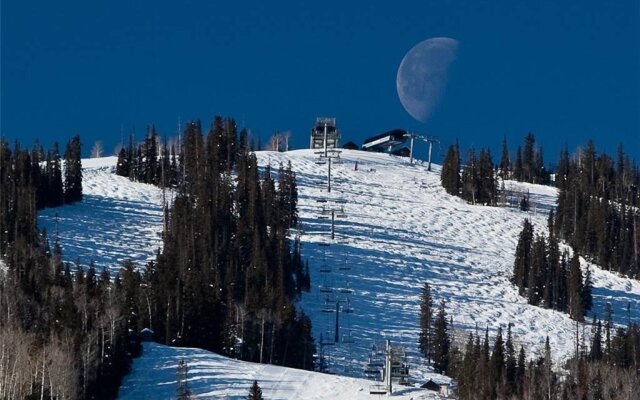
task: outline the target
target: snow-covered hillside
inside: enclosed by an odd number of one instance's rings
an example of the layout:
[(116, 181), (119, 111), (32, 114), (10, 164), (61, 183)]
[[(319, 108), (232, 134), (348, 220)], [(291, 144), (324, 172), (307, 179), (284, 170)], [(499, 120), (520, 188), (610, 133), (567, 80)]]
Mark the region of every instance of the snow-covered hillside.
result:
[[(436, 301), (444, 300), (458, 338), (466, 338), (468, 332), (489, 327), (491, 334), (510, 323), (517, 343), (523, 345), (529, 354), (540, 351), (548, 334), (556, 359), (564, 359), (573, 352), (576, 325), (565, 314), (528, 305), (509, 281), (517, 239), (524, 217), (531, 218), (538, 232), (546, 232), (547, 211), (554, 207), (557, 194), (553, 188), (507, 181), (507, 188), (530, 192), (535, 211), (524, 213), (515, 208), (473, 206), (446, 194), (440, 185), (438, 165), (430, 173), (424, 165), (409, 165), (406, 158), (355, 151), (343, 151), (343, 163), (332, 165), (332, 192), (326, 192), (326, 165), (318, 165), (316, 156), (310, 149), (283, 153), (257, 152), (261, 166), (291, 162), (298, 179), (300, 215), (302, 222), (302, 253), (310, 262), (312, 291), (301, 296), (300, 305), (312, 319), (315, 339), (334, 338), (335, 312), (322, 312), (335, 307), (335, 296), (340, 296), (344, 308), (347, 296), (354, 313), (340, 313), (340, 343), (323, 347), (332, 373), (360, 378), (372, 346), (388, 338), (395, 346), (405, 346), (408, 352), (412, 379), (423, 382), (432, 375), (417, 353), (419, 290), (426, 281), (432, 286)], [(85, 200), (80, 204), (44, 211), (39, 218), (53, 237), (55, 230), (55, 214), (65, 259), (71, 262), (78, 258), (86, 265), (92, 258), (98, 266), (116, 266), (122, 259), (131, 258), (140, 266), (154, 255), (161, 244), (158, 234), (162, 229), (161, 192), (152, 186), (134, 183), (112, 174), (115, 158), (83, 161)], [(134, 393), (157, 390), (175, 393), (176, 357), (183, 357), (192, 366), (194, 393), (213, 398), (227, 389), (244, 395), (250, 379), (266, 380), (264, 388), (275, 392), (290, 384), (290, 393), (300, 393), (310, 380), (333, 382), (326, 376), (295, 374), (269, 367), (244, 366), (198, 350), (151, 347), (134, 364), (135, 391), (126, 384), (122, 395), (140, 399)], [(627, 304), (631, 305), (631, 321), (640, 321), (640, 282), (592, 268), (594, 287), (594, 311), (601, 315), (605, 302), (613, 302), (616, 323), (628, 323)], [(322, 207), (345, 208), (337, 212), (334, 241), (329, 238), (330, 220), (319, 218)], [(229, 367), (196, 370), (197, 360), (203, 358)], [(332, 287), (333, 293), (320, 292), (320, 286)], [(579, 328), (589, 337), (590, 327)], [(169, 372), (157, 372), (162, 364)], [(349, 295), (339, 288), (353, 290)]]
[[(188, 389), (199, 398), (237, 400), (246, 399), (250, 387), (254, 380), (258, 381), (265, 399), (276, 400), (321, 400), (354, 400), (376, 398), (368, 393), (372, 382), (362, 379), (357, 379), (316, 373), (264, 364), (256, 364), (229, 359), (204, 350), (189, 348), (175, 348), (153, 343), (145, 343), (143, 356), (135, 361), (132, 372), (124, 379), (119, 395), (120, 400), (130, 400), (151, 399), (155, 400), (176, 398), (177, 384), (177, 365), (182, 360), (188, 364)], [(437, 395), (424, 389), (401, 387), (394, 391), (394, 398), (401, 400), (436, 399)]]
[[(329, 347), (331, 369), (336, 373), (359, 374), (373, 342), (386, 338), (409, 349), (415, 379), (428, 373), (418, 356), (417, 348), (420, 287), (427, 281), (432, 287), (435, 300), (444, 299), (449, 315), (453, 317), (456, 336), (465, 339), (469, 331), (488, 326), (491, 334), (501, 325), (504, 330), (510, 322), (516, 341), (532, 354), (541, 351), (547, 334), (557, 359), (568, 357), (574, 348), (575, 324), (566, 314), (528, 305), (509, 281), (518, 235), (525, 217), (532, 219), (537, 232), (545, 232), (548, 212), (556, 202), (556, 189), (544, 186), (507, 182), (507, 188), (530, 192), (535, 212), (524, 213), (515, 208), (472, 206), (460, 199), (447, 195), (440, 185), (438, 165), (430, 173), (424, 165), (409, 165), (407, 159), (387, 155), (348, 151), (342, 153), (343, 164), (332, 166), (332, 192), (327, 194), (325, 187), (327, 166), (317, 165), (312, 151), (303, 150), (286, 153), (259, 153), (259, 163), (276, 165), (290, 160), (298, 178), (303, 229), (303, 254), (310, 259), (313, 290), (302, 298), (302, 307), (313, 316), (315, 338), (332, 336), (335, 314), (322, 313), (325, 296), (318, 289), (327, 275), (329, 284), (337, 288), (348, 282), (354, 291), (349, 304), (355, 309), (347, 320), (353, 343)], [(594, 311), (601, 314), (606, 301), (613, 301), (616, 322), (627, 323), (627, 314), (621, 309), (631, 303), (632, 319), (637, 321), (640, 308), (640, 282), (594, 269)], [(345, 200), (345, 217), (336, 221), (336, 239), (328, 248), (318, 244), (328, 241), (329, 222), (317, 218), (324, 198)], [(343, 272), (335, 268), (330, 275), (318, 272), (325, 261), (337, 268), (345, 262), (351, 269)]]
[(54, 240), (57, 234), (61, 244), (65, 260), (72, 262), (79, 261), (85, 268), (92, 260), (98, 269), (109, 268), (112, 273), (119, 268), (123, 260), (130, 259), (139, 267), (143, 267), (146, 262), (155, 258), (156, 251), (162, 246), (161, 236), (162, 228), (162, 194), (160, 189), (155, 186), (132, 182), (128, 179), (114, 174), (114, 170), (117, 160), (116, 156), (96, 159), (83, 159), (83, 201), (72, 205), (50, 209), (46, 209), (39, 213), (39, 226), (47, 229), (50, 240)]

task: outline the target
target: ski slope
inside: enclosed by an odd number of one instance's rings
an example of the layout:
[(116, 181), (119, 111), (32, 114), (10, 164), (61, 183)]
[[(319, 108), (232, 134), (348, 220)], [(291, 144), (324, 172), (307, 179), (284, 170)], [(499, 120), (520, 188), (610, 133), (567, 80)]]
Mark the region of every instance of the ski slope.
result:
[[(417, 351), (420, 288), (426, 281), (431, 285), (436, 303), (445, 300), (448, 313), (453, 319), (456, 338), (465, 342), (469, 332), (487, 327), (494, 336), (499, 326), (505, 330), (510, 322), (516, 343), (522, 345), (530, 355), (540, 354), (547, 335), (558, 362), (571, 355), (575, 346), (575, 323), (566, 314), (529, 305), (509, 281), (519, 232), (524, 218), (531, 218), (537, 232), (547, 232), (547, 216), (556, 203), (557, 190), (550, 187), (506, 181), (507, 189), (531, 193), (532, 211), (524, 213), (516, 207), (487, 207), (470, 205), (458, 198), (448, 195), (440, 185), (439, 165), (429, 172), (425, 165), (409, 165), (407, 159), (388, 155), (346, 150), (342, 152), (342, 164), (332, 166), (332, 192), (326, 192), (326, 165), (316, 165), (316, 157), (310, 149), (285, 153), (261, 152), (258, 156), (261, 165), (291, 162), (298, 179), (302, 228), (303, 255), (309, 258), (313, 290), (302, 297), (301, 307), (313, 317), (315, 339), (334, 336), (335, 313), (322, 313), (325, 303), (325, 293), (320, 292), (319, 285), (326, 283), (335, 289), (349, 285), (354, 291), (349, 300), (354, 312), (341, 320), (341, 337), (349, 332), (353, 342), (326, 347), (331, 371), (339, 374), (360, 375), (373, 343), (388, 339), (407, 348), (415, 380), (424, 381), (430, 376)], [(591, 267), (594, 284), (594, 312), (602, 314), (605, 302), (613, 302), (615, 322), (627, 324), (626, 305), (631, 303), (631, 321), (638, 321), (640, 309), (640, 282)], [(334, 242), (328, 236), (330, 224), (319, 217), (323, 199), (345, 200), (344, 217), (336, 220)], [(333, 266), (331, 274), (318, 272), (322, 265)], [(590, 337), (590, 327), (582, 328), (586, 337)], [(342, 264), (350, 266), (348, 271), (339, 271)], [(328, 248), (318, 243), (331, 243)]]
[(85, 268), (92, 261), (98, 270), (109, 268), (112, 274), (120, 268), (122, 261), (128, 259), (133, 261), (139, 269), (148, 261), (155, 259), (156, 252), (162, 247), (162, 191), (155, 186), (133, 182), (114, 173), (118, 157), (107, 157), (95, 159), (83, 159), (83, 202), (56, 208), (46, 209), (39, 213), (39, 228), (46, 228), (50, 241), (54, 241), (57, 236), (62, 247), (64, 260), (71, 262), (79, 262)]
[[(517, 239), (524, 218), (531, 218), (537, 232), (546, 232), (547, 212), (555, 206), (557, 192), (554, 188), (506, 181), (507, 189), (530, 193), (533, 204), (530, 212), (521, 212), (515, 207), (492, 207), (474, 206), (447, 194), (440, 185), (439, 165), (429, 172), (424, 164), (409, 165), (407, 159), (387, 155), (346, 150), (342, 152), (343, 164), (332, 164), (332, 192), (326, 193), (327, 165), (317, 165), (317, 156), (310, 149), (283, 153), (257, 152), (261, 167), (271, 164), (274, 175), (280, 163), (291, 162), (297, 177), (302, 234), (302, 253), (309, 261), (313, 290), (302, 295), (298, 305), (312, 318), (315, 340), (335, 338), (335, 313), (324, 312), (327, 294), (334, 309), (337, 297), (345, 307), (347, 296), (353, 313), (340, 313), (339, 343), (323, 347), (329, 370), (338, 375), (361, 378), (373, 345), (389, 339), (393, 345), (406, 347), (413, 381), (421, 383), (435, 376), (419, 356), (417, 349), (420, 289), (426, 281), (431, 285), (435, 301), (445, 300), (448, 314), (453, 318), (455, 338), (465, 341), (469, 332), (488, 327), (491, 335), (511, 323), (516, 344), (524, 346), (529, 355), (540, 354), (547, 334), (557, 363), (573, 353), (576, 324), (565, 314), (528, 305), (509, 281)], [(135, 183), (113, 174), (116, 158), (83, 160), (85, 200), (81, 203), (43, 211), (39, 217), (39, 224), (46, 227), (52, 239), (57, 228), (65, 260), (73, 262), (78, 258), (85, 267), (92, 259), (98, 267), (116, 268), (123, 259), (132, 259), (139, 268), (154, 257), (161, 244), (159, 234), (162, 228), (162, 192), (153, 186)], [(125, 380), (122, 398), (165, 398), (163, 393), (175, 394), (175, 359), (183, 357), (191, 367), (189, 382), (194, 393), (203, 398), (245, 396), (252, 379), (258, 379), (268, 398), (295, 398), (306, 387), (321, 388), (331, 394), (329, 388), (340, 387), (336, 377), (236, 362), (196, 349), (173, 349), (148, 345), (142, 357), (134, 361), (134, 372)], [(615, 275), (592, 266), (594, 311), (601, 315), (606, 301), (613, 304), (615, 323), (640, 322), (640, 282)], [(335, 240), (329, 239), (330, 220), (320, 218), (322, 205), (342, 208), (335, 222)], [(365, 384), (349, 380), (344, 393), (353, 393)], [(590, 326), (580, 325), (580, 334), (590, 337)], [(332, 288), (332, 294), (320, 292), (321, 285)], [(346, 394), (342, 397), (331, 396), (310, 398), (359, 398)], [(352, 290), (351, 294), (343, 293), (340, 288)], [(626, 313), (627, 303), (631, 305), (631, 314)]]
[[(135, 360), (130, 374), (124, 379), (119, 395), (120, 400), (161, 399), (175, 399), (178, 386), (177, 377), (177, 365), (182, 359), (187, 363), (188, 371), (187, 387), (197, 398), (238, 400), (245, 399), (254, 380), (258, 381), (265, 399), (274, 400), (294, 399), (299, 400), (347, 400), (372, 399), (377, 397), (369, 394), (370, 381), (312, 372), (263, 364), (258, 364), (233, 360), (201, 349), (185, 348), (174, 348), (154, 343), (145, 343), (143, 356)], [(401, 387), (394, 391), (394, 398), (401, 400), (437, 399), (438, 395), (427, 390), (408, 387)]]

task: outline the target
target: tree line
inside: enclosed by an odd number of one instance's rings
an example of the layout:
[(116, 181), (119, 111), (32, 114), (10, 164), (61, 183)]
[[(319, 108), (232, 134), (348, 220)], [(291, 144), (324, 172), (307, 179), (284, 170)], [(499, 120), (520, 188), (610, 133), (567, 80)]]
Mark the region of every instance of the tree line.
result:
[(619, 146), (616, 162), (608, 154), (598, 154), (593, 143), (589, 141), (585, 149), (570, 157), (566, 148), (562, 150), (557, 168), (556, 183), (559, 190), (558, 203), (554, 227), (556, 234), (572, 246), (575, 251), (604, 269), (617, 272), (633, 278), (640, 278), (640, 210), (640, 169), (624, 152), (623, 147)]
[(479, 154), (472, 148), (468, 151), (466, 161), (461, 158), (458, 142), (448, 148), (447, 154), (443, 162), (441, 174), (441, 183), (444, 188), (449, 194), (460, 197), (473, 204), (479, 204), (496, 206), (498, 197), (497, 182), (495, 174), (491, 153), (488, 149), (482, 149)]
[(430, 287), (426, 282), (421, 291), (419, 347), (423, 356), (436, 372), (448, 375), (457, 381), (456, 393), (461, 400), (518, 399), (630, 399), (640, 397), (640, 369), (640, 325), (630, 323), (626, 328), (613, 326), (611, 305), (605, 309), (605, 323), (594, 320), (592, 324), (593, 334), (589, 343), (582, 337), (577, 346), (575, 356), (563, 365), (554, 365), (550, 343), (547, 336), (542, 356), (529, 358), (523, 346), (517, 346), (512, 333), (513, 324), (508, 325), (505, 339), (502, 327), (498, 327), (495, 338), (490, 340), (488, 326), (483, 334), (470, 332), (466, 343), (459, 343), (454, 339), (452, 322), (448, 321), (445, 305), (442, 300), (434, 316), (433, 301)]
[[(290, 165), (260, 170), (255, 154), (251, 153), (245, 130), (238, 135), (234, 120), (216, 117), (205, 135), (199, 121), (188, 122), (184, 131), (177, 156), (173, 203), (166, 209), (163, 249), (139, 277), (136, 308), (144, 317), (138, 326), (147, 325), (155, 331), (158, 340), (167, 344), (198, 347), (246, 360), (271, 363), (307, 369), (313, 369), (314, 341), (312, 337), (310, 319), (294, 305), (295, 297), (310, 287), (308, 265), (301, 257), (299, 240), (292, 238), (292, 230), (298, 226), (296, 181)], [(142, 156), (134, 169), (152, 171), (157, 173), (145, 173), (142, 181), (164, 185), (165, 180), (146, 179), (158, 175), (151, 156)], [(135, 153), (155, 147), (153, 131)]]
[(55, 144), (42, 163), (40, 145), (29, 151), (16, 144), (12, 150), (4, 139), (0, 140), (0, 254), (7, 266), (0, 274), (0, 398), (54, 398), (63, 399), (115, 397), (122, 377), (128, 370), (131, 357), (139, 353), (139, 345), (128, 305), (127, 276), (131, 270), (126, 268), (112, 282), (106, 270), (99, 275), (90, 264), (85, 271), (80, 265), (73, 266), (62, 262), (61, 249), (56, 239), (50, 242), (46, 231), (38, 231), (36, 222), (38, 205), (47, 206), (80, 200), (82, 193), (79, 136), (70, 141), (65, 154), (65, 180), (61, 187), (60, 162)]
[(512, 281), (519, 288), (519, 294), (527, 299), (528, 303), (564, 312), (568, 312), (571, 318), (578, 321), (584, 321), (584, 315), (592, 308), (592, 285), (590, 269), (588, 267), (584, 278), (581, 270), (579, 256), (575, 251), (570, 258), (568, 251), (560, 253), (558, 240), (553, 230), (553, 211), (549, 217), (549, 230), (550, 234), (548, 238), (543, 234), (534, 235), (534, 229), (529, 219), (524, 219), (523, 228), (519, 236), (516, 248)]

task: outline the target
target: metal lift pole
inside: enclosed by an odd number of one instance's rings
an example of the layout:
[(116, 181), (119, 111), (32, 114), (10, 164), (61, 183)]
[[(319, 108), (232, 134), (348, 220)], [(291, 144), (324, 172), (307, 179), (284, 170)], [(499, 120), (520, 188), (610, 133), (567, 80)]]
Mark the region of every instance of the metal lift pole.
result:
[(392, 393), (391, 364), (392, 364), (391, 359), (391, 350), (390, 341), (388, 338), (385, 342), (385, 369), (384, 371), (385, 385), (387, 389), (387, 393), (390, 394)]
[(331, 239), (334, 240), (334, 235), (335, 217), (335, 210), (332, 209), (331, 212)]
[(410, 164), (413, 164), (413, 153), (414, 143), (414, 139), (413, 135), (411, 135), (410, 140), (411, 140), (410, 145)]
[(340, 301), (338, 299), (336, 302), (336, 314), (335, 329), (335, 333), (334, 340), (336, 344), (339, 343), (339, 305)]
[(324, 156), (326, 159), (327, 155), (327, 124), (325, 121), (324, 126)]
[(428, 155), (428, 171), (431, 171), (431, 163), (432, 145), (432, 140), (429, 140), (428, 142), (429, 146)]
[(327, 183), (327, 192), (331, 192), (331, 169), (332, 157), (327, 157), (326, 152), (327, 152), (326, 145), (326, 130), (325, 132), (325, 157), (328, 158), (328, 164)]

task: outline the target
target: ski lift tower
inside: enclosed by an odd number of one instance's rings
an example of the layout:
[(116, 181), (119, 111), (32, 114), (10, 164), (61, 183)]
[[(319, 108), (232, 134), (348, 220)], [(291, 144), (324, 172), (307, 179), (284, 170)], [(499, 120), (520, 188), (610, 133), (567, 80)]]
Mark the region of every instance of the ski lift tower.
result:
[(332, 117), (317, 117), (315, 125), (311, 130), (310, 145), (310, 149), (325, 149), (325, 157), (327, 156), (326, 151), (329, 148), (338, 148), (340, 135), (336, 127), (336, 118)]
[(414, 133), (407, 133), (405, 136), (410, 138), (410, 164), (413, 164), (413, 159), (414, 139), (422, 140), (424, 142), (428, 144), (428, 171), (431, 171), (431, 161), (432, 147), (433, 143), (441, 143), (437, 138), (418, 134)]

